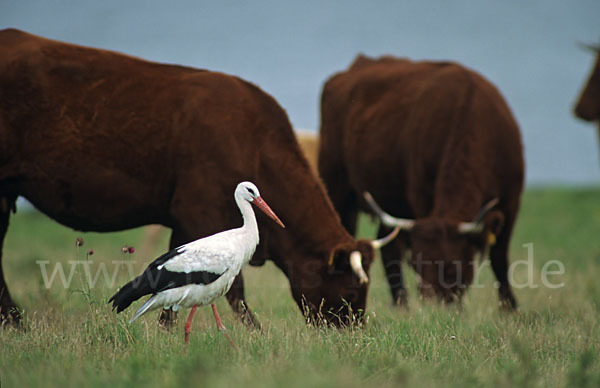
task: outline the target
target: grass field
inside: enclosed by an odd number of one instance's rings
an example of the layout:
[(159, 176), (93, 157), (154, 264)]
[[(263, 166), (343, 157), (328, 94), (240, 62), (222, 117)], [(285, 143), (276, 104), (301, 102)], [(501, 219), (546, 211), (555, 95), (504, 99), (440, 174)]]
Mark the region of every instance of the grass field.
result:
[[(68, 276), (70, 260), (85, 259), (87, 249), (94, 248), (89, 269), (92, 277), (104, 262), (112, 277), (113, 261), (131, 262), (135, 275), (154, 257), (121, 254), (121, 247), (126, 244), (137, 246), (143, 237), (141, 229), (111, 234), (81, 234), (62, 227), (35, 212), (22, 212), (13, 217), (4, 250), (4, 268), (12, 294), (26, 312), (26, 331), (0, 330), (0, 387), (31, 386), (161, 386), (192, 385), (216, 387), (336, 387), (457, 386), (600, 387), (600, 189), (536, 189), (527, 191), (511, 248), (512, 262), (528, 259), (528, 249), (533, 248), (533, 270), (530, 274), (525, 265), (516, 266), (515, 278), (520, 285), (530, 279), (540, 287), (515, 289), (521, 312), (509, 314), (498, 311), (494, 279), (489, 266), (481, 270), (480, 288), (469, 290), (462, 311), (418, 300), (412, 271), (407, 270), (410, 296), (410, 311), (393, 309), (380, 263), (372, 268), (367, 327), (341, 330), (307, 327), (292, 299), (286, 277), (272, 265), (244, 270), (248, 302), (263, 325), (263, 331), (250, 331), (235, 320), (224, 299), (218, 303), (224, 321), (241, 350), (237, 353), (215, 328), (210, 308), (203, 308), (197, 313), (187, 355), (183, 351), (183, 319), (171, 333), (157, 327), (155, 313), (128, 325), (129, 312), (116, 316), (105, 303), (109, 296), (129, 278), (126, 270), (118, 272), (114, 288), (108, 288), (102, 275), (93, 289), (88, 286), (84, 266), (76, 266), (70, 288), (64, 289), (57, 277), (50, 288), (46, 290), (39, 261), (45, 261), (49, 272), (61, 262)], [(541, 269), (548, 260), (561, 260), (565, 273), (550, 275), (547, 280), (565, 286), (553, 289), (543, 286)], [(374, 228), (366, 218), (361, 222), (361, 234), (372, 237)], [(77, 254), (73, 241), (81, 235), (86, 242)]]

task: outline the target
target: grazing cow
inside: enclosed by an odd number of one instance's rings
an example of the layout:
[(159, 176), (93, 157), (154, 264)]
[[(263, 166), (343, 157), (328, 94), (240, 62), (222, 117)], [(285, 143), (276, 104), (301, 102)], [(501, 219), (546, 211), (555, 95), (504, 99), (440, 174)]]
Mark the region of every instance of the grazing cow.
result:
[[(360, 283), (357, 274), (364, 276), (374, 256), (370, 241), (356, 241), (343, 227), (322, 185), (312, 172), (298, 145), (286, 114), (273, 98), (255, 86), (239, 78), (220, 73), (172, 65), (153, 63), (117, 53), (53, 41), (12, 29), (0, 31), (0, 242), (4, 239), (17, 196), (22, 195), (44, 213), (65, 226), (84, 231), (114, 231), (150, 224), (161, 224), (173, 229), (169, 245), (173, 248), (198, 238), (241, 225), (241, 218), (230, 193), (241, 180), (253, 180), (288, 228), (283, 229), (259, 214), (260, 242), (252, 261), (257, 266), (271, 259), (288, 276), (293, 297), (302, 311), (323, 312), (325, 318), (346, 322), (353, 317), (347, 303), (357, 315), (366, 307), (367, 284)], [(243, 283), (240, 275), (227, 295), (233, 310), (248, 322), (257, 324), (244, 303)], [(0, 272), (0, 312), (3, 321), (19, 321), (20, 315)]]
[(596, 55), (595, 65), (587, 81), (575, 106), (574, 112), (576, 116), (584, 120), (592, 122), (597, 122), (599, 125), (598, 129), (600, 134), (600, 46), (596, 47), (588, 46), (588, 48), (594, 51)]
[[(358, 209), (370, 210), (362, 199), (364, 190), (370, 192), (382, 209), (402, 219), (383, 218), (387, 224), (400, 225), (404, 232), (391, 244), (382, 250), (382, 258), (395, 303), (406, 304), (406, 293), (400, 261), (406, 249), (412, 251), (411, 263), (420, 278), (420, 292), (425, 295), (436, 295), (444, 301), (458, 300), (474, 277), (474, 258), (476, 251), (483, 252), (491, 245), (489, 253), (502, 304), (514, 309), (517, 305), (508, 281), (508, 251), (511, 234), (519, 206), (524, 176), (524, 163), (520, 132), (507, 104), (494, 86), (480, 75), (453, 62), (418, 62), (390, 57), (373, 59), (360, 55), (348, 70), (335, 75), (326, 82), (322, 95), (319, 161), (319, 171), (344, 226), (354, 234)], [(481, 211), (493, 199), (499, 199), (497, 206)], [(496, 244), (487, 244), (494, 238)], [(380, 234), (387, 228), (382, 225)]]

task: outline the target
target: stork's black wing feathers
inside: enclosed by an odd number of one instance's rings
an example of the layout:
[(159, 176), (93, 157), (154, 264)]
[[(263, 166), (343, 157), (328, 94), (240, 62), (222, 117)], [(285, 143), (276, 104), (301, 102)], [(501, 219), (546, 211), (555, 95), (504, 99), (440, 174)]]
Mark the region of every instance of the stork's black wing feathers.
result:
[(170, 271), (163, 267), (158, 268), (169, 260), (185, 252), (180, 248), (176, 248), (164, 254), (152, 262), (141, 275), (132, 280), (124, 286), (115, 294), (108, 301), (118, 313), (129, 307), (132, 303), (145, 295), (152, 294), (190, 284), (209, 284), (217, 280), (222, 274), (206, 271), (196, 271), (188, 273)]
[(156, 290), (152, 293), (157, 293), (165, 290), (179, 287), (190, 284), (210, 284), (219, 278), (222, 274), (205, 271), (197, 271), (188, 273), (182, 272), (173, 272), (163, 269), (157, 273), (161, 278), (157, 285)]

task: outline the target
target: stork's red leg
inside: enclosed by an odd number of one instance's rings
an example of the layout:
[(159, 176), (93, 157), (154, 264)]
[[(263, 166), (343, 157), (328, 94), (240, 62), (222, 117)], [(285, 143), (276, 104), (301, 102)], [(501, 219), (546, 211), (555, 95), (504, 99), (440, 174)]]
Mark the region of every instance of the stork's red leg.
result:
[(186, 348), (189, 341), (189, 335), (191, 331), (191, 323), (193, 319), (194, 314), (197, 308), (197, 305), (194, 305), (191, 310), (187, 320), (185, 324), (185, 335), (184, 339)]
[(216, 321), (217, 327), (225, 336), (232, 346), (237, 350), (239, 350), (239, 348), (237, 345), (229, 335), (226, 328), (223, 324), (221, 320), (215, 304), (214, 303), (210, 305), (212, 306), (211, 307)]
[(213, 304), (215, 303), (211, 304), (211, 307), (216, 321), (217, 327), (220, 331), (226, 331), (226, 327), (223, 325), (218, 312), (215, 304)]
[(260, 330), (261, 328), (261, 324), (248, 307), (248, 306), (245, 300), (244, 289), (244, 285), (242, 273), (239, 273), (235, 278), (230, 290), (225, 295), (233, 311), (238, 317), (247, 327)]

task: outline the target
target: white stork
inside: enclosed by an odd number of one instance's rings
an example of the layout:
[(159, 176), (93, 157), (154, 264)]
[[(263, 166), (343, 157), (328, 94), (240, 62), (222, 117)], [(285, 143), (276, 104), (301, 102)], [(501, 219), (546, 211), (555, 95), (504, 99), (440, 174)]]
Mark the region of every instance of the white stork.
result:
[[(109, 300), (118, 313), (129, 307), (131, 303), (146, 295), (153, 294), (135, 313), (130, 323), (147, 312), (159, 308), (172, 308), (175, 312), (180, 308), (192, 307), (185, 326), (185, 344), (187, 345), (193, 317), (198, 305), (211, 304), (218, 329), (225, 332), (226, 328), (222, 323), (215, 305), (214, 300), (228, 292), (235, 278), (243, 267), (251, 258), (259, 241), (259, 233), (256, 219), (251, 204), (255, 205), (281, 226), (286, 227), (261, 197), (257, 187), (252, 182), (243, 182), (238, 184), (234, 194), (235, 200), (242, 214), (243, 220), (242, 227), (221, 232), (189, 243), (176, 248), (159, 257), (148, 266), (142, 274), (125, 285)], [(235, 345), (229, 336), (225, 333), (230, 342)]]

